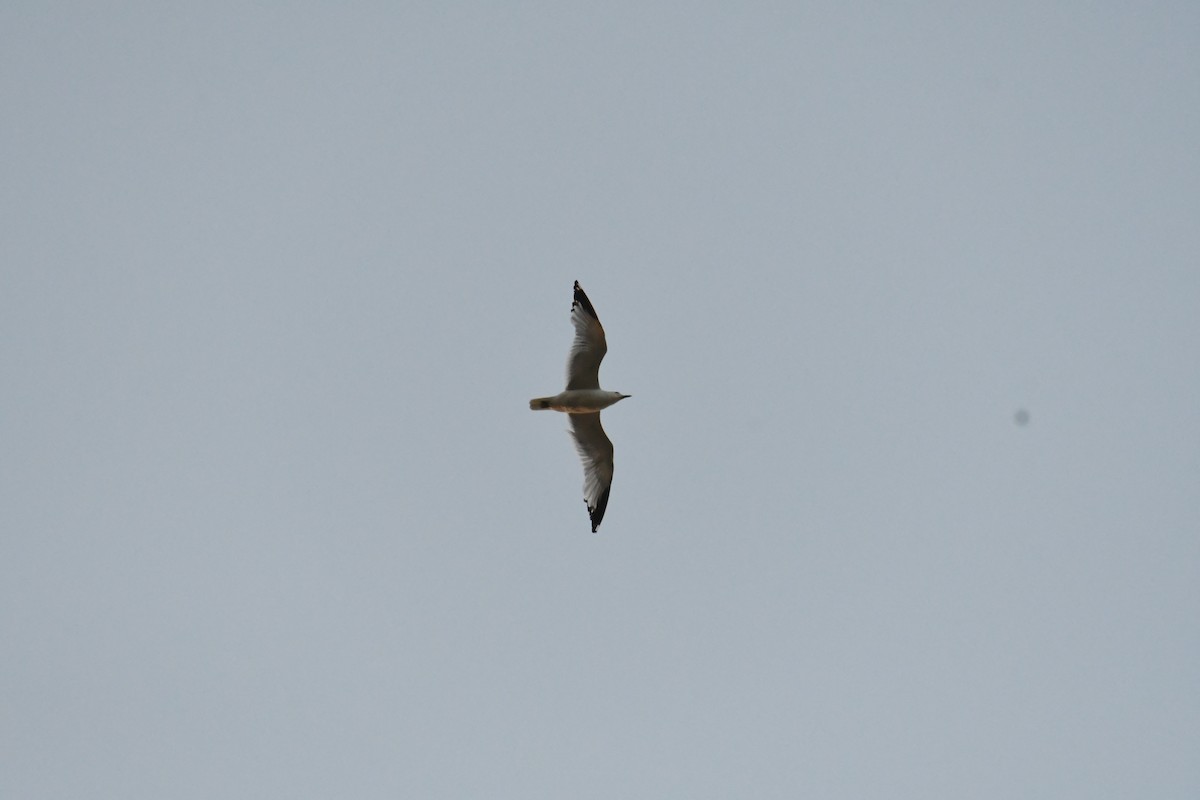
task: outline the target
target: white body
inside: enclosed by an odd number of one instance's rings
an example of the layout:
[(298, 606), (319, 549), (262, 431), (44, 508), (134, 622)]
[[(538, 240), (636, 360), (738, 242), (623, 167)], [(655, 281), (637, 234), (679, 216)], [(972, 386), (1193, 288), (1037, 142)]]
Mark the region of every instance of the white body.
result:
[(572, 414), (591, 413), (599, 411), (612, 405), (628, 396), (620, 393), (598, 389), (570, 389), (551, 397), (537, 398), (530, 401), (530, 407), (534, 410), (553, 410)]

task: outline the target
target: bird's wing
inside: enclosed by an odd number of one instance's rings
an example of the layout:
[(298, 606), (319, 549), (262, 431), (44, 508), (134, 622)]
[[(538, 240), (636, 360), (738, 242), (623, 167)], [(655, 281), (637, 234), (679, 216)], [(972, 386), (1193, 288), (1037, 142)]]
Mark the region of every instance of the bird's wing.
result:
[(571, 310), (571, 319), (576, 332), (569, 355), (567, 366), (567, 390), (580, 389), (599, 389), (598, 371), (600, 364), (607, 350), (605, 334), (590, 301), (576, 280), (574, 287), (574, 297)]
[(570, 414), (571, 432), (583, 464), (584, 472), (583, 494), (589, 512), (593, 534), (597, 529), (603, 518), (609, 498), (613, 473), (613, 446), (601, 425), (599, 412), (583, 414)]

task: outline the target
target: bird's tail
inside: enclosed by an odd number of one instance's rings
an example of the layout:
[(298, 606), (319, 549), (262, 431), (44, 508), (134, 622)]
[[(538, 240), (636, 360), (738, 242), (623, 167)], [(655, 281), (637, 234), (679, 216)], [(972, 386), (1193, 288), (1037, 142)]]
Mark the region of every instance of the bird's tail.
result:
[(548, 397), (541, 398), (537, 398), (530, 400), (530, 410), (545, 410), (550, 409), (551, 405), (550, 402), (552, 398)]

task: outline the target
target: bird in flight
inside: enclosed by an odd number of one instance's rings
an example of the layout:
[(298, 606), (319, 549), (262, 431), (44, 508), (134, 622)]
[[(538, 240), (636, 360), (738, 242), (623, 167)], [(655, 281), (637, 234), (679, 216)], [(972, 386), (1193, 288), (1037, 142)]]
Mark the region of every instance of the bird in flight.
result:
[(555, 410), (569, 414), (572, 435), (584, 469), (584, 499), (588, 509), (593, 533), (597, 531), (605, 513), (609, 498), (613, 473), (613, 446), (600, 423), (600, 411), (630, 396), (600, 389), (598, 371), (607, 350), (605, 333), (592, 304), (576, 280), (571, 314), (575, 335), (568, 357), (566, 389), (557, 395), (530, 399), (531, 410)]

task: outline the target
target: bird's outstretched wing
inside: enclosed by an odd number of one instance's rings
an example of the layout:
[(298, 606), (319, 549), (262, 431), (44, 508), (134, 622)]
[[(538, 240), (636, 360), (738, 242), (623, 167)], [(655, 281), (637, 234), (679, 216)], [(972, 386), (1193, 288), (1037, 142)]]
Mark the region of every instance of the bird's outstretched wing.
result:
[(567, 366), (567, 390), (580, 389), (599, 389), (598, 370), (607, 350), (606, 340), (604, 330), (589, 299), (576, 280), (574, 284), (574, 297), (571, 310), (571, 319), (576, 332), (569, 355)]
[(584, 414), (570, 414), (571, 432), (583, 464), (584, 472), (583, 494), (589, 512), (593, 533), (595, 533), (603, 518), (609, 498), (613, 473), (613, 446), (601, 425), (599, 412)]

